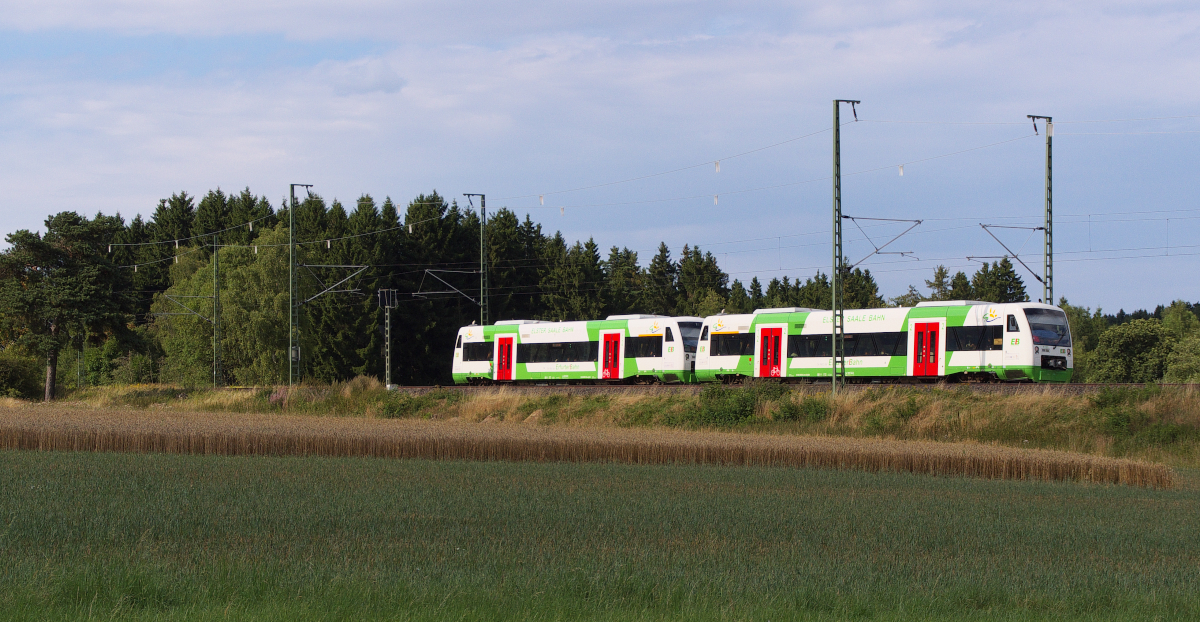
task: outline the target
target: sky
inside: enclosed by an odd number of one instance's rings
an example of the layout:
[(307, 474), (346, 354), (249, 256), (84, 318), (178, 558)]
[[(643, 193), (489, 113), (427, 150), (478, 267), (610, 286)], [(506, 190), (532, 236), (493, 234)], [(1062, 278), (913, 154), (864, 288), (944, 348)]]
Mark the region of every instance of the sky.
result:
[[(335, 2), (4, 0), (0, 26), (0, 232), (40, 228), (47, 215), (61, 211), (150, 216), (159, 200), (176, 192), (251, 191), (278, 205), (291, 183), (310, 183), (321, 197), (350, 204), (362, 194), (404, 202), (432, 189), (465, 205), (464, 193), (485, 193), (489, 209), (507, 207), (568, 238), (636, 249), (644, 265), (663, 241), (677, 258), (685, 243), (713, 252), (732, 279), (805, 278), (830, 267), (832, 99), (862, 100), (841, 110), (843, 202), (848, 260), (874, 273), (886, 298), (919, 287), (938, 264), (970, 273), (1007, 252), (980, 224), (1027, 228), (989, 229), (1038, 275), (1041, 269), (1045, 178), (1045, 123), (1035, 129), (1026, 114), (1054, 117), (1055, 298), (1111, 312), (1200, 297), (1200, 64), (1200, 6), (1193, 2), (974, 2), (970, 1), (820, 2), (394, 2), (351, 0)], [(884, 250), (907, 254), (869, 254), (912, 224), (864, 218), (923, 221)], [(1018, 265), (1034, 300), (1042, 296), (1034, 275)]]

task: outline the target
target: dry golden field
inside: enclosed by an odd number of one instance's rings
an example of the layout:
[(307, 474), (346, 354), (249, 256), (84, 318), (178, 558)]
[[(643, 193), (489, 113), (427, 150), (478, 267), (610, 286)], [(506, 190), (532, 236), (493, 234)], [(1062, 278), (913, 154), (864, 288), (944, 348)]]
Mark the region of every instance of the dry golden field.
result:
[(597, 425), (546, 425), (539, 410), (518, 416), (499, 416), (496, 402), (514, 398), (497, 394), (454, 420), (393, 419), (252, 413), (222, 413), (159, 409), (59, 407), (6, 402), (0, 405), (0, 448), (7, 449), (240, 455), (353, 456), (473, 460), (715, 464), (834, 468), (991, 478), (1063, 480), (1167, 488), (1173, 486), (1174, 474), (1167, 466), (1147, 462), (1051, 450), (1026, 449), (965, 442), (943, 442), (620, 427)]

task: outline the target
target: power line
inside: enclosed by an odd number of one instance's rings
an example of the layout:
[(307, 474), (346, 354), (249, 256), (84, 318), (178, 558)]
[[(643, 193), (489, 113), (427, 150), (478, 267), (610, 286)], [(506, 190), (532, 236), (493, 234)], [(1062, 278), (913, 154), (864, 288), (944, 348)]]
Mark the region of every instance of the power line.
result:
[(174, 243), (177, 247), (179, 242), (185, 242), (197, 239), (213, 236), (218, 234), (248, 226), (252, 228), (253, 223), (275, 217), (278, 214), (270, 214), (251, 221), (216, 231), (200, 234), (193, 236), (171, 240), (165, 240), (149, 242), (129, 243), (110, 243), (109, 246), (118, 247), (142, 246), (168, 244)]
[[(859, 119), (865, 123), (900, 124), (936, 125), (1024, 125), (1024, 122), (997, 121), (936, 121), (902, 120)], [(1058, 123), (1104, 123), (1150, 121), (1188, 119), (1200, 118), (1200, 115), (1181, 115), (1177, 116), (1113, 119), (1055, 121)]]
[(1160, 134), (1164, 135), (1173, 134), (1191, 134), (1200, 133), (1200, 130), (1180, 130), (1176, 131), (1155, 131), (1133, 132), (1060, 132), (1059, 135), (1080, 136), (1118, 135), (1156, 135)]

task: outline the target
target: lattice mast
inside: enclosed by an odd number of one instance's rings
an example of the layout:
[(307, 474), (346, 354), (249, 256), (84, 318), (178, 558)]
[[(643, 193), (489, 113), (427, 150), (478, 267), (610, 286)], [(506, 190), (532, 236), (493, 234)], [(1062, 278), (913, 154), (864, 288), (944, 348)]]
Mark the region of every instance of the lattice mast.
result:
[(832, 331), (831, 356), (831, 391), (835, 396), (839, 384), (844, 384), (845, 375), (844, 340), (844, 286), (843, 279), (844, 265), (842, 220), (840, 137), (840, 104), (849, 103), (852, 107), (861, 101), (834, 99), (833, 104), (833, 161), (832, 190), (833, 198), (832, 231), (833, 260), (830, 280), (831, 290)]

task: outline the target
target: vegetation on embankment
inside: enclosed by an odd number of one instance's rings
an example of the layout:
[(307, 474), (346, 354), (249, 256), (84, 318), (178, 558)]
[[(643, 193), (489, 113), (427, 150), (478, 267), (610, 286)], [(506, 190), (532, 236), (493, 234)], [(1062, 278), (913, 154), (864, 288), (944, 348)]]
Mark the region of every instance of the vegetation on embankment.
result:
[(52, 620), (302, 619), (505, 620), (1180, 620), (1200, 617), (1200, 543), (1193, 528), (1200, 520), (1200, 493), (1193, 489), (1166, 490), (800, 469), (307, 458), (280, 458), (0, 451), (0, 515), (5, 519), (0, 545), (0, 618)]
[(698, 393), (616, 389), (603, 393), (562, 390), (528, 392), (504, 388), (472, 390), (443, 389), (421, 392), (388, 392), (374, 379), (360, 377), (346, 383), (238, 390), (185, 389), (162, 385), (105, 386), (76, 392), (67, 402), (34, 408), (57, 408), (66, 406), (156, 408), (226, 412), (281, 412), (318, 415), (539, 422), (543, 424), (681, 428), (896, 439), (991, 443), (1015, 447), (1065, 450), (1111, 457), (1133, 457), (1179, 466), (1200, 466), (1200, 389), (1186, 386), (1149, 386), (1142, 388), (1108, 388), (1090, 394), (1073, 394), (1053, 387), (1015, 394), (975, 392), (961, 386), (930, 389), (897, 386), (848, 391), (831, 400), (823, 391), (766, 384), (737, 387), (707, 386)]

